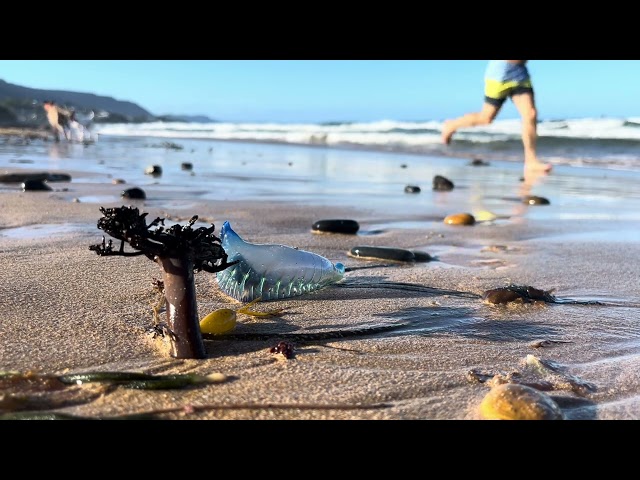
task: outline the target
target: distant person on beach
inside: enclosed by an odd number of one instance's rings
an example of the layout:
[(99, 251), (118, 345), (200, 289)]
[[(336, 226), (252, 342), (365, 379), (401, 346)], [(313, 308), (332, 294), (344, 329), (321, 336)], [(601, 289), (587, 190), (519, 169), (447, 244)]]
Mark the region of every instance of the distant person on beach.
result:
[(460, 117), (445, 121), (442, 130), (442, 140), (444, 144), (449, 144), (455, 132), (461, 128), (491, 124), (499, 113), (507, 97), (511, 98), (522, 119), (522, 139), (524, 150), (524, 162), (525, 178), (527, 173), (546, 173), (552, 169), (552, 165), (539, 160), (536, 152), (537, 130), (537, 111), (535, 106), (533, 86), (526, 64), (527, 60), (490, 60), (486, 68), (485, 77), (484, 103), (480, 112), (468, 113)]
[(71, 112), (57, 105), (53, 101), (45, 100), (43, 103), (43, 107), (46, 113), (49, 123), (53, 130), (56, 142), (60, 142), (61, 133), (66, 140), (70, 140), (70, 126)]

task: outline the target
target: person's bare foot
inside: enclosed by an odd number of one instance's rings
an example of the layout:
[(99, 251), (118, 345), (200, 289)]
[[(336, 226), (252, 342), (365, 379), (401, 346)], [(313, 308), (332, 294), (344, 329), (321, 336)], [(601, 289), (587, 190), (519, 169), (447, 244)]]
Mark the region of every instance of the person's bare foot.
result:
[(456, 130), (452, 125), (452, 120), (448, 120), (444, 122), (442, 130), (442, 143), (449, 145), (451, 141), (451, 139)]
[(524, 166), (525, 172), (545, 173), (549, 173), (552, 169), (552, 165), (548, 163), (544, 163), (537, 159), (532, 160), (526, 160)]

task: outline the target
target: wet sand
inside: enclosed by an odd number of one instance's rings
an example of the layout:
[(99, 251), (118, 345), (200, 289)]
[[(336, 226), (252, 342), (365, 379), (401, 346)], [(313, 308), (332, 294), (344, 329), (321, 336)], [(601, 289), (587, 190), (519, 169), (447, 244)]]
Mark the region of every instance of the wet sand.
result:
[[(640, 419), (640, 329), (637, 322), (640, 294), (637, 278), (640, 254), (636, 178), (621, 173), (559, 168), (523, 189), (517, 168), (456, 167), (453, 192), (432, 192), (427, 177), (423, 177), (421, 194), (412, 197), (401, 191), (387, 206), (358, 201), (357, 191), (323, 204), (319, 199), (288, 201), (266, 195), (260, 200), (189, 197), (184, 191), (169, 194), (163, 184), (146, 183), (147, 200), (125, 202), (149, 213), (148, 218), (162, 217), (183, 224), (196, 213), (203, 225), (215, 223), (217, 233), (226, 219), (247, 242), (283, 244), (310, 251), (352, 268), (342, 283), (308, 295), (258, 304), (256, 310), (286, 308), (277, 318), (239, 315), (235, 335), (263, 335), (253, 339), (231, 338), (206, 341), (206, 360), (180, 360), (169, 357), (163, 340), (151, 337), (146, 330), (153, 322), (152, 306), (158, 299), (151, 282), (161, 276), (160, 267), (145, 257), (100, 257), (88, 247), (101, 241), (103, 232), (96, 228), (100, 206), (122, 206), (108, 177), (68, 169), (55, 162), (46, 171), (72, 173), (73, 181), (52, 184), (53, 192), (22, 192), (18, 185), (3, 185), (0, 191), (0, 299), (0, 362), (2, 370), (51, 374), (93, 371), (130, 371), (160, 374), (176, 373), (225, 374), (227, 381), (177, 390), (140, 390), (90, 385), (40, 395), (48, 411), (95, 418), (154, 412), (163, 419), (480, 419), (479, 405), (490, 389), (486, 378), (516, 372), (545, 386), (567, 419)], [(481, 297), (485, 291), (513, 284), (546, 290), (567, 303), (486, 304)], [(357, 245), (388, 246), (428, 252), (436, 259), (423, 263), (402, 263), (354, 258), (348, 252)], [(201, 271), (195, 275), (199, 316), (220, 308), (238, 308), (242, 305), (219, 291), (214, 275)], [(311, 226), (320, 219), (354, 219), (361, 225), (357, 235), (312, 233)], [(470, 226), (446, 225), (444, 216), (458, 212), (497, 214), (497, 218)], [(340, 337), (339, 331), (397, 325), (387, 332)], [(524, 364), (529, 355), (555, 365), (555, 371), (531, 368)], [(291, 359), (269, 351), (283, 339), (295, 348)], [(526, 205), (521, 199), (526, 193), (548, 197), (550, 205)], [(295, 334), (337, 332), (334, 338), (296, 340)], [(4, 163), (0, 173), (22, 172), (31, 166)], [(21, 392), (5, 392), (1, 406)], [(432, 159), (437, 164), (456, 159)]]

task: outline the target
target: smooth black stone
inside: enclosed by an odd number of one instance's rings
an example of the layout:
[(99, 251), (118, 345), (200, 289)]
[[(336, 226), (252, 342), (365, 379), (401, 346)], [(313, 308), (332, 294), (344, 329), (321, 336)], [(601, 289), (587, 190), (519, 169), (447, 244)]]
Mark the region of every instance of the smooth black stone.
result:
[(182, 170), (187, 170), (189, 171), (193, 169), (193, 164), (188, 162), (183, 162), (181, 165)]
[(322, 220), (315, 222), (312, 226), (312, 230), (316, 231), (349, 234), (355, 234), (359, 229), (359, 225), (357, 221), (346, 219), (330, 219), (326, 220)]
[(22, 184), (23, 191), (48, 191), (53, 190), (41, 180), (25, 180)]
[(144, 191), (139, 188), (135, 187), (130, 189), (124, 190), (121, 194), (122, 198), (137, 199), (146, 199), (146, 195)]
[(412, 193), (412, 194), (416, 193), (420, 193), (421, 191), (420, 187), (418, 186), (411, 185), (407, 185), (404, 190), (406, 194), (407, 193)]
[(448, 179), (440, 175), (436, 175), (433, 179), (433, 190), (444, 191), (449, 191), (454, 188), (454, 184)]
[(433, 258), (429, 253), (422, 251), (417, 251), (415, 250), (411, 252), (414, 254), (414, 258), (416, 262), (428, 262), (433, 260)]
[(48, 173), (44, 172), (42, 173), (16, 173), (6, 174), (0, 175), (0, 182), (5, 183), (20, 183), (25, 182), (29, 180), (38, 180), (42, 181), (48, 179)]
[(355, 257), (377, 258), (382, 259), (407, 262), (411, 262), (415, 261), (415, 257), (414, 253), (408, 250), (399, 248), (391, 247), (361, 246), (357, 246), (350, 249), (350, 254)]
[(527, 196), (523, 198), (523, 203), (525, 203), (531, 205), (549, 205), (550, 201), (547, 199), (543, 197), (535, 196)]

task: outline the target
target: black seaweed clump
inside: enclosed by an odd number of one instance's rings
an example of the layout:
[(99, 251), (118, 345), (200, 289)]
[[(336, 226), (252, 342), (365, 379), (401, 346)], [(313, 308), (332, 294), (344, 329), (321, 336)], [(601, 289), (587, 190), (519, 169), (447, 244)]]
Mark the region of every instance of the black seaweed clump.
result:
[[(102, 243), (88, 247), (101, 256), (135, 256), (144, 255), (160, 265), (163, 271), (164, 294), (167, 305), (167, 323), (172, 346), (172, 356), (179, 358), (204, 358), (206, 355), (199, 325), (195, 292), (194, 272), (203, 271), (215, 273), (223, 270), (238, 262), (227, 262), (228, 257), (221, 244), (221, 240), (213, 234), (216, 226), (192, 228), (199, 216), (193, 216), (185, 227), (177, 224), (165, 229), (164, 219), (158, 217), (149, 224), (146, 223), (147, 213), (140, 213), (137, 207), (123, 206), (114, 208), (99, 207), (103, 215), (97, 223), (97, 227), (121, 242), (119, 248), (114, 247), (113, 239), (106, 240), (103, 235)], [(136, 252), (125, 252), (124, 247), (126, 241)]]
[[(149, 259), (156, 261), (156, 257), (176, 257), (186, 255), (192, 256), (194, 271), (203, 270), (212, 273), (222, 271), (235, 263), (227, 263), (228, 257), (221, 244), (221, 240), (213, 234), (216, 225), (194, 229), (192, 227), (198, 219), (197, 215), (193, 216), (185, 227), (177, 224), (165, 229), (164, 224), (164, 219), (159, 217), (147, 225), (146, 220), (147, 213), (140, 213), (138, 207), (126, 206), (112, 208), (99, 207), (104, 216), (98, 220), (97, 227), (121, 242), (119, 249), (115, 250), (111, 238), (107, 242), (104, 236), (101, 244), (92, 245), (88, 248), (103, 256), (113, 255), (128, 256), (146, 255)], [(124, 242), (128, 244), (138, 252), (124, 252)]]

